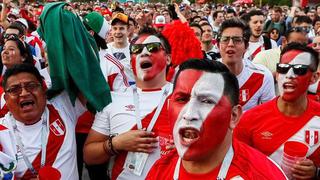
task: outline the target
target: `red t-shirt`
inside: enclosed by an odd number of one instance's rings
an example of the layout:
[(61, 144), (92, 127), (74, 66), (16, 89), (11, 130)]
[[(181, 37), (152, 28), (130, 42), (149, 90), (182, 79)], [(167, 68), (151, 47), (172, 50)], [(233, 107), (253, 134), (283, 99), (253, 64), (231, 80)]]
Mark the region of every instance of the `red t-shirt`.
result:
[(234, 136), (239, 140), (255, 148), (271, 158), (278, 163), (280, 163), (283, 152), (283, 144), (289, 140), (302, 142), (309, 144), (309, 150), (307, 156), (310, 159), (318, 166), (320, 165), (320, 156), (319, 147), (320, 145), (318, 136), (320, 129), (320, 104), (312, 100), (308, 99), (307, 109), (303, 114), (298, 117), (292, 117), (286, 116), (280, 112), (277, 106), (277, 102), (278, 98), (273, 99), (273, 100), (258, 106), (244, 113), (234, 131)]
[[(227, 173), (226, 179), (230, 179), (236, 177), (245, 179), (270, 180), (281, 180), (286, 178), (280, 169), (271, 161), (264, 155), (256, 150), (236, 140), (233, 141), (234, 155), (231, 165)], [(172, 180), (176, 164), (179, 157), (176, 150), (171, 153), (157, 161), (150, 171), (146, 179), (149, 180), (155, 180), (159, 179), (164, 180)], [(196, 179), (207, 180), (216, 180), (220, 169), (221, 164), (210, 172), (203, 174), (192, 174), (187, 172), (183, 167), (181, 162), (179, 175), (179, 179), (184, 180), (192, 180)]]

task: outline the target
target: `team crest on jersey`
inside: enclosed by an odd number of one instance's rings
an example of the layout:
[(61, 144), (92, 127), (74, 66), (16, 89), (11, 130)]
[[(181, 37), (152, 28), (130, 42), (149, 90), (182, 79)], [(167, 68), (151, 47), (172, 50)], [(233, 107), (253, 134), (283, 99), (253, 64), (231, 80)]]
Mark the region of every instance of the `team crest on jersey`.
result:
[(248, 101), (250, 97), (249, 93), (249, 89), (241, 89), (240, 91), (240, 95), (239, 93), (240, 97), (239, 95), (240, 101), (244, 102)]
[(310, 146), (312, 146), (318, 144), (319, 140), (319, 131), (317, 130), (306, 130), (305, 133), (305, 142)]
[(50, 129), (56, 136), (60, 136), (64, 135), (65, 131), (65, 127), (63, 123), (62, 123), (60, 119), (55, 120), (53, 123), (50, 124)]
[(127, 111), (135, 111), (135, 106), (133, 105), (127, 105), (125, 106), (126, 110)]

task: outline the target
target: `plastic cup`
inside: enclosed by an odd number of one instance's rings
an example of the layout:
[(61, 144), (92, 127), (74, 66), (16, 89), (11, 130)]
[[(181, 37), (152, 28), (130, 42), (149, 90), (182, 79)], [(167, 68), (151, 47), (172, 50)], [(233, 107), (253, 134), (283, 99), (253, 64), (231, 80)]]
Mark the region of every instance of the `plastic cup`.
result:
[(296, 162), (301, 161), (305, 159), (308, 151), (309, 149), (308, 145), (304, 143), (296, 141), (287, 141), (284, 145), (284, 150), (280, 165), (285, 174), (287, 175), (288, 179), (292, 179), (292, 173), (291, 169), (294, 165)]

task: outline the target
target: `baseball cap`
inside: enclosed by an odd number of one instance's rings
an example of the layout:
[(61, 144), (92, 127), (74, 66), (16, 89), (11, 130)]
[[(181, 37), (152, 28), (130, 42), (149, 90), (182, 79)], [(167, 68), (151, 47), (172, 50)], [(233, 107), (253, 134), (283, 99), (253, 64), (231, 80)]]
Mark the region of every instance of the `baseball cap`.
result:
[(123, 24), (128, 24), (128, 16), (122, 13), (117, 13), (112, 16), (111, 25), (113, 25), (117, 22), (120, 22), (118, 21), (125, 23)]
[(153, 26), (158, 27), (162, 27), (166, 25), (165, 18), (163, 15), (160, 15), (156, 16)]
[(23, 18), (19, 18), (15, 21), (18, 22), (24, 26), (26, 30), (27, 29), (29, 28), (27, 20)]
[(105, 38), (109, 30), (108, 25), (108, 23), (102, 15), (97, 12), (92, 12), (88, 14), (83, 18), (83, 20), (84, 24), (88, 25), (90, 28), (102, 38)]

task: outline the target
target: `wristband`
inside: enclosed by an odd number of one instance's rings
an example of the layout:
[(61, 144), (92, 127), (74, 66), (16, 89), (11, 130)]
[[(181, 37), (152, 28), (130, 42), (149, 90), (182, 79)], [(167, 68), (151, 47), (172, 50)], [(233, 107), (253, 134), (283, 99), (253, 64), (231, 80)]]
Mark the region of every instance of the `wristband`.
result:
[(118, 134), (110, 134), (108, 140), (108, 144), (111, 154), (116, 155), (120, 153), (114, 149), (112, 142), (112, 139)]

